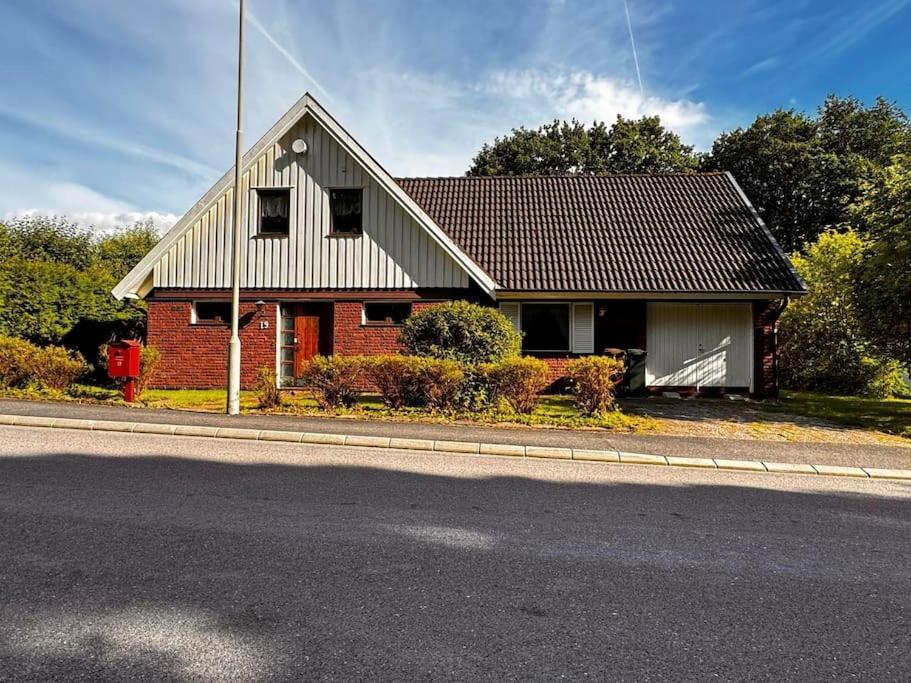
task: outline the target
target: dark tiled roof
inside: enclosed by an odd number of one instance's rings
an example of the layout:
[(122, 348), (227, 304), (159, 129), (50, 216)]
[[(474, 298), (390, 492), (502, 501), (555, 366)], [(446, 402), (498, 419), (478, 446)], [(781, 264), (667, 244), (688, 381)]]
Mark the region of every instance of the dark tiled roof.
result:
[(560, 177), (498, 177), (408, 178), (397, 181), (453, 240), (505, 290), (716, 293), (797, 292), (804, 288), (768, 231), (763, 228), (731, 177), (723, 174)]

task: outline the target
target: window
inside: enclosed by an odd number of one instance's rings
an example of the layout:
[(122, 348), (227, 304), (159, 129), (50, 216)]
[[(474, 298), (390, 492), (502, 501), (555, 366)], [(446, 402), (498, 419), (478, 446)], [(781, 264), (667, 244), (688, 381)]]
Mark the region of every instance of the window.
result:
[(194, 303), (194, 312), (192, 322), (198, 324), (229, 324), (231, 319), (231, 303), (218, 301), (199, 301)]
[(522, 330), (524, 334), (523, 343), (523, 351), (570, 351), (570, 308), (568, 304), (560, 303), (554, 304), (522, 304), (521, 311)]
[(330, 189), (330, 203), (331, 219), (330, 234), (341, 235), (362, 235), (362, 207), (363, 189)]
[(259, 201), (259, 220), (258, 233), (264, 235), (288, 235), (290, 224), (289, 216), (290, 198), (290, 189), (284, 188), (277, 189), (258, 189), (257, 194)]
[(404, 321), (411, 313), (411, 304), (406, 302), (405, 303), (391, 302), (365, 302), (364, 307), (364, 324), (371, 325), (401, 325)]

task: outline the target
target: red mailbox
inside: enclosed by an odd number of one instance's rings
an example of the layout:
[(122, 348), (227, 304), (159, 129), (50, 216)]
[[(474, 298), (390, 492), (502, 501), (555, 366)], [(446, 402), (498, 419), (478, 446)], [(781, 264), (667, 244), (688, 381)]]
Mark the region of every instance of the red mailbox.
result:
[(141, 347), (140, 342), (133, 340), (121, 340), (109, 344), (108, 351), (108, 373), (111, 378), (120, 377), (126, 378), (124, 389), (124, 399), (128, 402), (133, 402), (135, 395), (135, 378), (139, 376), (140, 368), (140, 353)]

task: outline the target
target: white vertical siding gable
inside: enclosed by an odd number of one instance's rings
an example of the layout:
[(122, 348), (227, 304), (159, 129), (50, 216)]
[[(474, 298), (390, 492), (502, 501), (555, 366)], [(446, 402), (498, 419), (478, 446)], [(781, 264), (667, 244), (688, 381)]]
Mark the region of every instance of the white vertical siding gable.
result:
[[(468, 288), (471, 279), (491, 293), (495, 285), (352, 138), (307, 94), (243, 158), (240, 287), (280, 289), (345, 289)], [(165, 237), (113, 290), (119, 298), (135, 291), (151, 272), (155, 287), (186, 288), (227, 288), (230, 283), (230, 265), (224, 265), (232, 250), (233, 201), (230, 171), (191, 209)], [(363, 234), (359, 236), (330, 236), (329, 190), (342, 187), (363, 189)], [(257, 236), (257, 188), (288, 188), (290, 192), (290, 234), (286, 236)], [(307, 143), (307, 152), (299, 155), (291, 151), (291, 143), (300, 137)]]

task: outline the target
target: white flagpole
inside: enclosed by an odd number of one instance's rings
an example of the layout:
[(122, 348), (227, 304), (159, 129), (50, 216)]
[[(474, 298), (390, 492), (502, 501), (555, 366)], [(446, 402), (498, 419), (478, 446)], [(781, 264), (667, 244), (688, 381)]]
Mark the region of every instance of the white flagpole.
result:
[(232, 288), (231, 336), (228, 347), (228, 369), (227, 414), (236, 416), (239, 412), (241, 365), (241, 343), (239, 337), (239, 285), (241, 258), (241, 210), (242, 206), (241, 187), (242, 131), (243, 62), (244, 0), (239, 0), (238, 68), (237, 85), (237, 115), (235, 163), (234, 198), (232, 254), (232, 267), (231, 272)]

